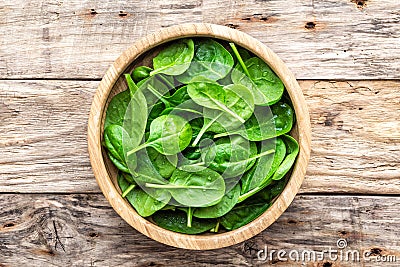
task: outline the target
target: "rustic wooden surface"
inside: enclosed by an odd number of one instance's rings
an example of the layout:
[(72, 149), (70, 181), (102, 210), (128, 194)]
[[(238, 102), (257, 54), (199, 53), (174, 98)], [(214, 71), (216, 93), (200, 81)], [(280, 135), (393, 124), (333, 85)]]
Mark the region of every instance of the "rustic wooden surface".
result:
[[(314, 249), (320, 251), (336, 244), (337, 238), (345, 238), (351, 248), (372, 251), (374, 255), (397, 255), (397, 263), (383, 263), (379, 266), (397, 266), (400, 259), (399, 209), (400, 205), (400, 53), (400, 4), (391, 0), (265, 1), (147, 1), (7, 1), (0, 2), (0, 252), (0, 266), (43, 266), (47, 265), (102, 266), (126, 265), (159, 266), (188, 265), (194, 261), (200, 266), (263, 265), (268, 263), (256, 261), (256, 251), (266, 245), (273, 249)], [(236, 28), (250, 34), (265, 43), (283, 59), (299, 79), (309, 106), (313, 132), (311, 161), (301, 193), (280, 219), (267, 230), (245, 243), (224, 249), (204, 252), (185, 251), (158, 244), (130, 228), (110, 207), (96, 185), (87, 156), (86, 130), (90, 104), (99, 80), (116, 57), (134, 41), (162, 27), (184, 22), (212, 22)], [(321, 261), (305, 263), (309, 266), (378, 266), (373, 262), (343, 262)], [(275, 262), (279, 266), (296, 266), (302, 263)], [(55, 237), (54, 224), (65, 251)]]

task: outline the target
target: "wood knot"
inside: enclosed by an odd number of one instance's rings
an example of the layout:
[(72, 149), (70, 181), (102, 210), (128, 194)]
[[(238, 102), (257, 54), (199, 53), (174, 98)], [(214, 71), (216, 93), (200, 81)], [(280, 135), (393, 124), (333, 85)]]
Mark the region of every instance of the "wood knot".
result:
[(323, 265), (323, 267), (331, 267), (332, 265), (333, 264), (329, 262), (325, 262)]

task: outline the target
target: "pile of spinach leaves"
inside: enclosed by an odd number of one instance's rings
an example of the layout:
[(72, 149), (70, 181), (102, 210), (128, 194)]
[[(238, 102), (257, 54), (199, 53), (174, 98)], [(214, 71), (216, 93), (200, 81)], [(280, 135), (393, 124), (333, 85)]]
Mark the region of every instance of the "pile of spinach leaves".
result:
[(187, 39), (175, 40), (166, 46), (154, 57), (152, 66), (138, 66), (130, 73), (124, 75), (129, 89), (114, 96), (109, 103), (104, 124), (103, 143), (109, 158), (119, 170), (118, 181), (122, 194), (132, 205), (139, 214), (167, 230), (188, 234), (198, 234), (206, 231), (217, 232), (236, 229), (250, 222), (266, 211), (284, 188), (290, 171), (299, 152), (298, 142), (288, 134), (294, 124), (294, 114), (289, 97), (285, 96), (284, 84), (265, 62), (244, 49), (209, 38)]

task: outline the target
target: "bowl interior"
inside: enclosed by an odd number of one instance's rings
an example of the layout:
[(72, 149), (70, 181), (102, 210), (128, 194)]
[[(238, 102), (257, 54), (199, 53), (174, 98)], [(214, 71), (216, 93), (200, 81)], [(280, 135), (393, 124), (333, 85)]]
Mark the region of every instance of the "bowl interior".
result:
[[(130, 73), (138, 66), (148, 66), (152, 67), (152, 58), (158, 54), (163, 48), (173, 41), (171, 41), (151, 49), (145, 52), (141, 55), (128, 66), (123, 73)], [(106, 113), (107, 108), (109, 103), (114, 96), (119, 93), (128, 89), (125, 78), (122, 74), (116, 82), (110, 91), (103, 113), (101, 117), (101, 129), (104, 129), (104, 124)], [(108, 157), (105, 149), (102, 146), (102, 153), (105, 164), (112, 182), (116, 190), (120, 193), (122, 193), (119, 187), (117, 180), (118, 169), (114, 165)], [(289, 134), (299, 142), (298, 127), (297, 121), (296, 120)], [(228, 47), (226, 41), (214, 38), (215, 39), (224, 44), (225, 47)], [(292, 170), (286, 174), (286, 178), (291, 176)], [(132, 207), (132, 211), (136, 213), (136, 212)], [(207, 233), (202, 234), (206, 235)]]

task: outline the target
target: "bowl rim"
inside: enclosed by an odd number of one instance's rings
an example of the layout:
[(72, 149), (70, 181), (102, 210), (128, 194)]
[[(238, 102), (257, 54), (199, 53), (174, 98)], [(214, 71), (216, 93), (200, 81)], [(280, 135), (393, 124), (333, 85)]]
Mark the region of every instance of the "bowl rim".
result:
[[(301, 89), (295, 77), (280, 58), (265, 45), (256, 39), (245, 33), (225, 26), (202, 23), (186, 23), (165, 28), (148, 35), (134, 43), (117, 58), (104, 75), (95, 93), (91, 107), (88, 124), (88, 150), (93, 171), (98, 184), (102, 192), (113, 208), (128, 224), (143, 234), (161, 243), (180, 248), (202, 250), (226, 247), (242, 242), (256, 235), (271, 225), (288, 207), (298, 192), (304, 179), (310, 155), (311, 131), (309, 112)], [(292, 101), (296, 116), (296, 121), (298, 132), (298, 139), (300, 150), (291, 175), (284, 189), (271, 206), (261, 215), (251, 222), (235, 230), (213, 235), (190, 235), (173, 232), (160, 227), (137, 214), (128, 202), (123, 199), (114, 185), (104, 162), (101, 145), (102, 127), (102, 118), (108, 97), (118, 79), (131, 64), (142, 54), (157, 46), (167, 42), (186, 37), (209, 37), (233, 42), (252, 52), (266, 62), (281, 79)]]

